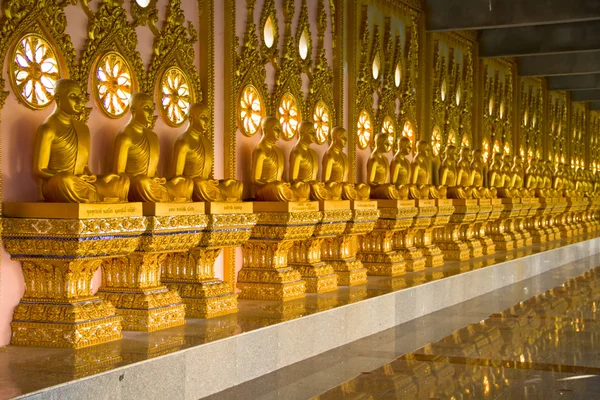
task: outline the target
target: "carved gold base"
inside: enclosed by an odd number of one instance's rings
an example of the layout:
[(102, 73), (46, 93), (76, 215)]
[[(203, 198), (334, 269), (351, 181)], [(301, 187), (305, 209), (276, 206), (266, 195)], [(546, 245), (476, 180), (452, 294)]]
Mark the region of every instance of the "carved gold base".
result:
[[(471, 251), (468, 244), (462, 241), (455, 241), (453, 242), (439, 242), (438, 244), (446, 260), (459, 261), (463, 261), (468, 260), (471, 256)], [(481, 248), (478, 249), (481, 251)]]
[(444, 265), (444, 255), (439, 247), (435, 245), (428, 245), (430, 246), (420, 247), (420, 249), (425, 259), (425, 264), (426, 268), (435, 268)]
[(359, 260), (355, 259), (353, 260), (329, 261), (327, 262), (334, 270), (338, 277), (337, 286), (351, 286), (360, 285), (367, 282), (367, 270)]
[(473, 238), (465, 241), (469, 249), (471, 259), (472, 258), (476, 258), (480, 257), (484, 255), (482, 245), (479, 239)]
[(406, 272), (416, 272), (424, 270), (426, 267), (426, 260), (422, 253), (419, 249), (415, 248), (409, 248), (405, 249), (398, 249), (399, 252), (401, 252), (406, 263)]
[(237, 295), (231, 291), (231, 284), (215, 279), (210, 281), (189, 283), (164, 282), (168, 288), (180, 294), (183, 302), (186, 306), (185, 313), (187, 318), (212, 318), (229, 314), (236, 313), (238, 309)]
[(15, 310), (12, 325), (12, 337), (11, 344), (19, 346), (32, 346), (66, 348), (79, 349), (121, 339), (121, 316), (115, 315), (115, 307), (95, 296), (76, 303), (46, 303), (33, 299), (23, 298)]
[(496, 246), (493, 240), (488, 236), (481, 236), (476, 238), (479, 242), (481, 246), (483, 256), (484, 255), (491, 255), (495, 254), (496, 250)]
[(306, 292), (306, 284), (301, 278), (300, 273), (290, 268), (285, 270), (269, 270), (249, 269), (239, 270), (237, 286), (241, 291), (239, 298), (257, 300), (287, 301), (304, 297)]
[(333, 291), (337, 289), (337, 284), (338, 278), (332, 267), (323, 263), (319, 266), (308, 265), (300, 266), (295, 266), (295, 269), (301, 274), (302, 278), (306, 283), (306, 293), (321, 293)]
[(406, 263), (401, 254), (397, 252), (391, 252), (389, 253), (361, 253), (359, 254), (362, 264), (368, 270), (368, 275), (379, 276), (396, 276), (404, 274), (406, 271)]
[(131, 289), (131, 291), (125, 291), (122, 289), (116, 289), (104, 287), (98, 291), (98, 295), (110, 302), (117, 308), (117, 314), (123, 317), (122, 325), (124, 330), (151, 332), (185, 324), (185, 307), (179, 295), (163, 286), (159, 286), (148, 290)]
[(491, 234), (490, 236), (493, 241), (495, 245), (497, 250), (509, 251), (515, 249), (515, 242), (511, 235), (506, 233), (502, 233), (500, 234)]

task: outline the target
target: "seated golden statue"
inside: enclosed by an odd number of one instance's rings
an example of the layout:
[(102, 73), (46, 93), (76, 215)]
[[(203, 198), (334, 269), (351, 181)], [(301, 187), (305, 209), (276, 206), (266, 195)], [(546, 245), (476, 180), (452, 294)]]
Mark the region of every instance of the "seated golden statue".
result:
[[(279, 138), (281, 131), (281, 126), (277, 118), (273, 116), (268, 116), (262, 120), (261, 125), (262, 137), (252, 154), (252, 182), (254, 187), (256, 200), (261, 201), (276, 201), (289, 202), (299, 200), (291, 188), (290, 184), (282, 180), (284, 165), (284, 156), (282, 150), (278, 148), (275, 144)], [(309, 193), (303, 193), (303, 201), (308, 199)]]
[(457, 199), (467, 199), (467, 195), (463, 187), (458, 186), (457, 177), (457, 171), (455, 155), (456, 153), (456, 147), (452, 145), (448, 145), (445, 150), (444, 154), (445, 156), (442, 162), (439, 174), (440, 176), (440, 184), (447, 187), (447, 194), (448, 198)]
[(528, 198), (532, 198), (532, 194), (525, 186), (525, 172), (523, 166), (523, 160), (521, 156), (517, 155), (514, 159), (513, 165), (511, 170), (512, 174), (512, 183), (513, 193), (514, 197)]
[(131, 118), (123, 130), (116, 136), (113, 163), (114, 172), (127, 175), (131, 182), (131, 187), (128, 200), (152, 203), (157, 202), (184, 202), (191, 201), (193, 186), (193, 180), (181, 176), (175, 177), (170, 180), (156, 176), (160, 153), (160, 147), (157, 134), (148, 128), (152, 121), (155, 106), (150, 96), (143, 93), (134, 93), (131, 98)]
[(340, 196), (336, 195), (339, 193), (344, 200), (368, 200), (370, 196), (370, 187), (365, 184), (353, 184), (347, 182), (349, 170), (348, 156), (343, 152), (347, 142), (347, 133), (345, 129), (341, 127), (334, 127), (331, 132), (332, 143), (325, 154), (322, 161), (323, 171), (323, 178), (325, 185), (333, 200), (339, 200)]
[(542, 176), (543, 182), (543, 187), (545, 191), (545, 195), (548, 197), (557, 197), (557, 192), (553, 187), (553, 183), (552, 166), (550, 161), (544, 161), (543, 164)]
[(397, 200), (400, 198), (397, 189), (394, 184), (389, 183), (390, 177), (390, 170), (388, 161), (385, 154), (391, 151), (393, 138), (388, 133), (380, 133), (375, 136), (375, 145), (367, 163), (367, 167), (368, 183), (371, 189), (371, 198), (376, 199), (392, 199)]
[[(431, 182), (434, 174), (430, 170), (431, 165), (429, 159), (431, 151), (431, 147), (427, 141), (421, 140), (417, 142), (416, 153), (411, 163), (411, 173), (410, 180), (411, 190), (409, 190), (409, 198), (414, 199), (445, 199), (447, 194), (447, 188), (441, 185), (437, 186), (432, 185)], [(439, 179), (435, 177), (437, 181)]]
[(488, 183), (491, 188), (495, 188), (498, 192), (498, 196), (500, 196), (499, 192), (502, 187), (503, 189), (504, 182), (504, 178), (501, 164), (502, 164), (502, 153), (494, 153), (489, 167), (488, 174)]
[(215, 202), (230, 202), (241, 201), (243, 187), (243, 183), (233, 179), (219, 180), (210, 179), (214, 154), (208, 130), (210, 116), (208, 107), (202, 104), (197, 103), (192, 105), (189, 110), (189, 125), (187, 129), (175, 142), (172, 169), (172, 176), (189, 178), (194, 182), (192, 201)]
[(391, 181), (396, 187), (398, 191), (400, 199), (408, 199), (410, 190), (417, 190), (416, 185), (410, 185), (410, 181), (411, 165), (407, 158), (411, 150), (411, 143), (409, 139), (405, 137), (401, 137), (399, 140), (398, 149), (394, 156), (391, 165)]
[(562, 195), (563, 185), (564, 178), (563, 177), (561, 164), (557, 163), (553, 172), (552, 181), (552, 185), (553, 189), (557, 195)]
[[(302, 198), (308, 193), (311, 200), (326, 200), (332, 198), (325, 187), (323, 182), (317, 181), (318, 173), (318, 157), (315, 151), (310, 149), (310, 145), (317, 142), (316, 131), (312, 123), (303, 120), (298, 127), (298, 132), (299, 138), (297, 143), (290, 153), (290, 174), (291, 186), (297, 196)], [(334, 197), (340, 194), (336, 189), (332, 189)]]
[(54, 111), (39, 128), (36, 135), (33, 160), (33, 172), (38, 179), (41, 199), (48, 202), (90, 203), (99, 202), (117, 202), (126, 201), (129, 188), (129, 181), (126, 176), (111, 174), (104, 176), (97, 176), (92, 174), (88, 166), (88, 161), (90, 146), (90, 132), (88, 126), (74, 118), (81, 113), (84, 104), (81, 88), (77, 82), (69, 79), (61, 79), (56, 82), (54, 99), (56, 103), (56, 107)]
[(474, 185), (474, 172), (471, 167), (471, 156), (469, 147), (465, 146), (461, 148), (457, 165), (457, 185), (462, 188), (467, 199), (476, 199), (481, 198), (480, 193)]
[(484, 163), (481, 150), (479, 149), (474, 149), (472, 152), (472, 160), (470, 164), (470, 167), (473, 174), (473, 178), (472, 183), (473, 185), (479, 193), (479, 198), (491, 199), (496, 197), (496, 188), (488, 188), (484, 186), (484, 176), (485, 172), (484, 167)]

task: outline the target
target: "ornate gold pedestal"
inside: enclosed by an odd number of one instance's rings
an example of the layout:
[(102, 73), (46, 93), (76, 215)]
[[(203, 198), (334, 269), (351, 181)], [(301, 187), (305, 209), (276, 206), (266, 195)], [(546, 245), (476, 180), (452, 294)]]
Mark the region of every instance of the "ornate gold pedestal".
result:
[(114, 258), (103, 261), (103, 283), (98, 294), (116, 306), (118, 315), (123, 316), (123, 330), (129, 330), (151, 332), (184, 324), (185, 307), (179, 295), (161, 283), (161, 269), (168, 253), (185, 252), (198, 245), (202, 232), (207, 224), (207, 218), (204, 214), (204, 203), (144, 203), (144, 214), (147, 220), (147, 226), (136, 251), (126, 257)]
[(288, 266), (288, 253), (296, 241), (302, 241), (311, 237), (315, 229), (316, 224), (322, 220), (322, 214), (319, 210), (319, 202), (254, 202), (254, 211), (257, 216), (257, 224), (253, 229), (249, 240), (243, 244), (243, 266), (238, 275), (238, 281), (237, 285), (241, 290), (240, 298), (249, 299), (285, 301), (305, 297), (306, 286), (299, 272)]
[(321, 293), (336, 290), (338, 277), (332, 266), (321, 259), (322, 250), (325, 239), (330, 238), (334, 239), (338, 237), (345, 231), (347, 223), (352, 218), (352, 212), (350, 209), (350, 202), (346, 200), (338, 201), (319, 201), (319, 208), (323, 215), (322, 220), (316, 224), (313, 234), (309, 239), (295, 243), (288, 254), (288, 263), (298, 271), (306, 283), (306, 292), (311, 293)]
[(104, 205), (100, 204), (18, 203), (4, 203), (3, 236), (5, 247), (13, 259), (21, 261), (26, 289), (24, 296), (15, 310), (12, 324), (12, 345), (81, 348), (120, 339), (121, 335), (121, 316), (115, 315), (115, 306), (92, 294), (92, 278), (104, 259), (117, 256), (126, 256), (137, 248), (142, 233), (145, 229), (145, 220), (140, 203)]
[[(498, 202), (494, 203), (497, 199), (478, 199), (479, 211), (473, 226), (474, 238), (479, 241), (482, 251), (482, 255), (491, 255), (495, 253), (495, 245), (492, 239), (487, 234), (487, 225), (490, 220), (495, 220), (499, 217), (500, 211), (498, 206)], [(475, 257), (473, 252), (470, 257)]]
[(427, 229), (433, 222), (433, 217), (436, 213), (437, 209), (433, 200), (415, 200), (415, 206), (417, 209), (417, 214), (412, 223), (409, 229), (397, 232), (394, 237), (394, 250), (401, 253), (406, 263), (406, 271), (413, 272), (424, 270), (426, 266), (426, 260), (421, 250), (416, 247), (416, 238), (417, 234), (420, 230)]
[(534, 215), (537, 211), (537, 199), (533, 198), (521, 198), (521, 210), (518, 216), (514, 220), (515, 233), (518, 233), (523, 240), (523, 246), (530, 246), (533, 244), (533, 240), (531, 234), (526, 228), (526, 221), (529, 217)]
[(559, 216), (559, 223), (558, 227), (560, 231), (560, 235), (562, 239), (570, 240), (573, 236), (577, 236), (578, 234), (577, 230), (574, 231), (573, 216), (574, 212), (577, 207), (577, 202), (576, 198), (570, 197), (566, 197), (565, 202), (566, 204), (563, 211)]
[(491, 234), (490, 236), (496, 245), (496, 250), (502, 250), (509, 251), (523, 246), (523, 241), (519, 234), (513, 233), (515, 229), (514, 224), (514, 220), (515, 216), (520, 214), (521, 210), (521, 206), (520, 199), (502, 198), (501, 200), (503, 207), (500, 217), (492, 226)]
[(563, 223), (563, 219), (565, 210), (567, 206), (566, 198), (562, 197), (558, 197), (551, 200), (553, 205), (552, 210), (550, 216), (546, 219), (547, 225), (548, 230), (554, 234), (554, 240), (556, 241), (560, 240), (562, 235), (561, 232), (560, 227)]
[(237, 297), (230, 283), (222, 281), (214, 277), (214, 263), (223, 248), (240, 246), (250, 238), (251, 232), (257, 221), (257, 217), (253, 212), (253, 203), (214, 203), (206, 203), (207, 225), (203, 232), (198, 247), (192, 249), (187, 252), (168, 254), (163, 265), (162, 280), (168, 287), (180, 295), (186, 307), (186, 316), (192, 318), (211, 318), (237, 312)]
[(340, 236), (324, 238), (321, 255), (322, 259), (333, 268), (338, 277), (338, 286), (350, 286), (359, 285), (367, 282), (367, 270), (362, 263), (357, 257), (358, 247), (358, 236), (364, 235), (370, 233), (374, 228), (379, 216), (379, 212), (377, 206), (377, 201), (354, 201), (350, 202), (351, 214), (351, 218), (346, 225), (345, 231)]
[(400, 275), (406, 272), (406, 264), (402, 254), (393, 250), (394, 236), (397, 232), (408, 229), (412, 224), (417, 212), (415, 205), (414, 200), (377, 200), (380, 216), (373, 231), (365, 236), (359, 237), (359, 258), (368, 271), (368, 275), (391, 276), (395, 276)]
[(541, 198), (530, 198), (531, 210), (530, 215), (524, 221), (524, 227), (530, 235), (533, 243), (542, 244), (553, 240), (553, 233), (549, 231), (545, 225), (547, 225), (546, 218), (551, 212), (553, 207), (553, 203), (551, 199)]
[(482, 256), (482, 250), (481, 243), (473, 237), (473, 225), (477, 217), (479, 209), (478, 200), (451, 199), (454, 207), (454, 212), (450, 218), (449, 224), (444, 228), (437, 231), (436, 243), (438, 244), (444, 255), (445, 259), (450, 260), (463, 261), (473, 257), (478, 257)]
[(439, 200), (417, 200), (417, 205), (426, 207), (433, 201), (436, 209), (435, 213), (430, 220), (430, 225), (426, 228), (417, 231), (416, 240), (417, 248), (421, 250), (425, 258), (427, 268), (435, 268), (443, 265), (444, 261), (444, 256), (441, 250), (437, 245), (433, 243), (434, 238), (439, 235), (439, 231), (444, 229), (449, 222), (454, 210), (451, 199), (437, 199)]

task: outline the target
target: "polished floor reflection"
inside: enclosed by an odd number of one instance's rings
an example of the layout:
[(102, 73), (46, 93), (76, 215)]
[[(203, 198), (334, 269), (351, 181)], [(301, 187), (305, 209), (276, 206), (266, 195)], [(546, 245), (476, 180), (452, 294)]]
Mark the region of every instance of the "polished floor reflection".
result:
[[(482, 268), (501, 262), (549, 249), (567, 243), (553, 243), (542, 248), (538, 246), (509, 252), (500, 252), (495, 255), (464, 262), (447, 262), (444, 266), (393, 278), (370, 277), (367, 284), (355, 287), (342, 287), (338, 291), (317, 295), (312, 293), (304, 299), (282, 303), (274, 302), (241, 300), (238, 314), (206, 320), (198, 319), (186, 319), (186, 325), (153, 333), (125, 332), (123, 340), (79, 350), (33, 348), (10, 346), (0, 349), (0, 400), (29, 393), (124, 366), (213, 341), (229, 337), (285, 321), (414, 286)], [(366, 384), (347, 383), (341, 393), (368, 393), (363, 390)], [(369, 354), (366, 358), (372, 358), (377, 362), (362, 364), (375, 368), (391, 360), (387, 356), (379, 358)], [(579, 265), (582, 271), (599, 264), (590, 265), (590, 259), (570, 265)], [(521, 315), (522, 309), (515, 307), (513, 320), (529, 318)], [(471, 357), (470, 353), (445, 354), (446, 357)], [(470, 342), (466, 339), (460, 339), (461, 346), (449, 344), (447, 349), (460, 349), (463, 343)], [(420, 338), (428, 337), (425, 328), (421, 327), (412, 333), (420, 332)], [(426, 348), (414, 357), (431, 357)], [(410, 362), (437, 364), (438, 360), (428, 361), (415, 359)], [(522, 352), (524, 357), (532, 356), (534, 352), (528, 348)], [(412, 347), (399, 354), (394, 354), (394, 358), (416, 348)], [(506, 321), (508, 316), (493, 318), (499, 321)], [(463, 327), (466, 322), (459, 318), (455, 320)], [(375, 380), (381, 375), (375, 370), (372, 374)], [(344, 380), (327, 384), (324, 390)], [(503, 338), (504, 331), (498, 326), (494, 332), (500, 332)], [(586, 328), (591, 324), (584, 318), (582, 323)], [(428, 376), (433, 376), (436, 369), (432, 367)], [(337, 396), (335, 391), (324, 396)], [(379, 394), (363, 394), (368, 398)], [(560, 348), (566, 355), (569, 348)], [(507, 352), (506, 361), (520, 361), (510, 359)], [(548, 324), (554, 320), (546, 319), (543, 323)], [(484, 331), (476, 330), (476, 334), (483, 335)], [(524, 362), (539, 362), (526, 358)], [(595, 342), (590, 338), (590, 347)], [(454, 361), (445, 361), (449, 366)], [(437, 333), (444, 331), (436, 328)]]
[(600, 270), (597, 256), (559, 268), (417, 319), (293, 365), (211, 396), (209, 400), (223, 400), (247, 398), (258, 399), (443, 399), (600, 399), (600, 322), (595, 318), (600, 311)]
[(379, 368), (362, 373), (357, 377), (316, 397), (320, 399), (489, 399), (589, 399), (600, 398), (600, 322), (597, 318), (600, 311), (600, 268), (597, 268), (558, 287), (519, 303), (478, 323), (471, 324), (438, 341), (431, 343), (412, 353), (407, 354)]

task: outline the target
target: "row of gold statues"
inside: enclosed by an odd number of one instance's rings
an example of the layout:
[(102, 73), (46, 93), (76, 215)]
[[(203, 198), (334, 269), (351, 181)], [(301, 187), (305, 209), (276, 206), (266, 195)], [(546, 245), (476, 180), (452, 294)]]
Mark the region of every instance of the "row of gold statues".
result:
[[(348, 183), (350, 164), (344, 151), (348, 139), (346, 130), (338, 126), (331, 131), (329, 147), (321, 161), (311, 145), (318, 142), (313, 124), (305, 121), (298, 125), (299, 138), (288, 159), (289, 180), (284, 180), (285, 153), (276, 145), (282, 130), (278, 118), (271, 116), (262, 119), (260, 140), (252, 154), (252, 202), (242, 202), (243, 182), (212, 179), (213, 149), (209, 126), (211, 119), (207, 107), (196, 103), (189, 108), (189, 127), (175, 143), (169, 179), (157, 175), (160, 150), (158, 135), (151, 130), (155, 105), (150, 96), (138, 92), (131, 97), (131, 118), (115, 140), (112, 172), (99, 177), (89, 170), (90, 130), (76, 118), (82, 111), (82, 90), (76, 82), (64, 78), (56, 83), (56, 109), (37, 131), (33, 167), (44, 203), (4, 203), (4, 243), (12, 258), (22, 262), (27, 292), (15, 312), (12, 344), (69, 347), (84, 347), (121, 338), (121, 329), (151, 331), (184, 324), (184, 316), (206, 318), (237, 312), (237, 298), (285, 301), (367, 282), (367, 275), (395, 276), (444, 264), (444, 260), (464, 260), (546, 242), (594, 234), (599, 228), (598, 178), (589, 172), (560, 165), (552, 172), (550, 163), (531, 160), (525, 169), (521, 156), (494, 154), (488, 167), (479, 149), (460, 148), (448, 144), (441, 162), (434, 159), (430, 143), (420, 140), (410, 161), (411, 140), (400, 137), (391, 164), (387, 157), (395, 143), (390, 134), (377, 134), (367, 165), (367, 183)], [(242, 247), (243, 264), (236, 279), (239, 295), (231, 284), (215, 278), (214, 263), (223, 248)], [(96, 296), (91, 291), (91, 281), (97, 268), (102, 268), (103, 282)]]

